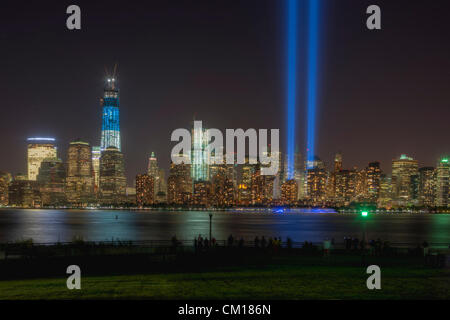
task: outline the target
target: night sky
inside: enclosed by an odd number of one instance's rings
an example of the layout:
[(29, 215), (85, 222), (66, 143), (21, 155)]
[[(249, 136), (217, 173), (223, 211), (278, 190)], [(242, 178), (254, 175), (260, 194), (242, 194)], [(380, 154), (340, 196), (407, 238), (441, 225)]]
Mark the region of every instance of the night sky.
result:
[[(121, 103), (122, 150), (125, 155), (127, 176), (130, 184), (136, 174), (146, 171), (149, 153), (156, 150), (160, 166), (168, 168), (171, 147), (170, 133), (177, 128), (188, 128), (194, 116), (210, 128), (280, 128), (282, 151), (285, 137), (285, 1), (274, 0), (110, 1), (36, 1), (30, 4), (22, 1), (2, 1), (0, 12), (1, 63), (0, 170), (13, 173), (26, 172), (26, 138), (34, 136), (56, 137), (59, 155), (65, 162), (67, 147), (70, 141), (81, 137), (92, 145), (100, 145), (101, 117), (100, 99), (103, 93), (106, 66), (111, 69), (118, 62)], [(405, 153), (419, 160), (420, 165), (434, 166), (439, 156), (450, 153), (450, 32), (448, 0), (418, 1), (404, 0), (388, 1), (322, 0), (319, 66), (319, 96), (316, 154), (330, 165), (334, 152), (343, 151), (344, 167), (363, 167), (372, 161), (381, 161), (382, 169), (390, 173), (391, 160)], [(300, 11), (298, 87), (298, 144), (301, 151), (305, 149), (306, 115), (305, 110), (306, 28), (304, 0)], [(366, 7), (376, 3), (382, 8), (382, 31), (369, 31), (366, 27)], [(66, 28), (66, 7), (71, 4), (80, 5), (82, 13), (82, 30), (72, 32)]]

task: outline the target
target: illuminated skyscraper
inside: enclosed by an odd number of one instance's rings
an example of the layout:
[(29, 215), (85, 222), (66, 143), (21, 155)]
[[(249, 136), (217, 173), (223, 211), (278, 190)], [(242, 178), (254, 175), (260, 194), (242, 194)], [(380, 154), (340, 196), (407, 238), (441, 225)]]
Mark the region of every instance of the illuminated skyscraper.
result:
[(56, 140), (53, 138), (27, 138), (28, 143), (27, 154), (28, 176), (28, 180), (35, 181), (38, 174), (41, 163), (44, 159), (57, 159), (57, 150), (53, 143)]
[(209, 142), (209, 138), (207, 134), (206, 129), (201, 127), (196, 127), (194, 120), (194, 125), (191, 134), (192, 140), (191, 163), (191, 175), (193, 182), (200, 181), (209, 181), (209, 159), (210, 155), (207, 154), (206, 149)]
[(298, 190), (297, 182), (296, 181), (292, 179), (293, 180), (287, 180), (282, 184), (281, 191), (281, 199), (283, 204), (292, 205), (296, 203), (297, 202)]
[(102, 101), (103, 110), (102, 117), (101, 147), (102, 152), (109, 147), (114, 147), (121, 151), (120, 127), (119, 114), (119, 91), (116, 85), (117, 79), (113, 78), (108, 78), (104, 91), (104, 95)]
[(171, 163), (167, 185), (167, 203), (172, 204), (187, 204), (191, 201), (192, 195), (192, 185), (190, 164), (186, 164), (183, 162), (178, 165)]
[(75, 141), (70, 143), (68, 153), (67, 167), (66, 190), (67, 199), (71, 204), (79, 206), (84, 206), (92, 202), (94, 198), (94, 175), (92, 163), (92, 152), (89, 143), (81, 141)]
[(405, 155), (401, 155), (399, 159), (394, 159), (392, 162), (392, 177), (393, 195), (394, 201), (396, 201), (398, 205), (406, 205), (412, 203), (417, 195), (415, 191), (417, 183), (418, 171), (418, 162), (412, 158)]
[(9, 185), (12, 181), (12, 176), (10, 173), (4, 172), (0, 172), (0, 206), (4, 206), (8, 205), (8, 189)]
[(66, 173), (66, 168), (63, 162), (59, 159), (45, 159), (41, 164), (37, 178), (38, 186), (41, 194), (42, 204), (44, 206), (50, 206), (65, 205), (66, 203), (65, 187)]
[(101, 203), (106, 204), (119, 204), (125, 201), (126, 193), (126, 183), (123, 154), (115, 147), (109, 147), (103, 151), (100, 160), (100, 195)]
[(101, 148), (98, 146), (94, 146), (96, 147), (92, 147), (92, 162), (94, 174), (94, 182), (95, 192), (98, 192), (99, 186), (100, 163), (101, 152)]
[(149, 174), (140, 174), (136, 176), (136, 204), (140, 207), (153, 204), (154, 202), (154, 181), (153, 177), (148, 175)]
[(380, 188), (380, 180), (381, 174), (380, 163), (378, 162), (370, 162), (366, 170), (367, 176), (367, 189), (368, 197), (369, 201), (373, 202), (377, 202), (379, 196)]
[(420, 204), (426, 206), (434, 206), (435, 200), (435, 185), (436, 187), (435, 180), (435, 169), (432, 167), (423, 167), (419, 169), (419, 196)]
[(449, 207), (450, 177), (450, 164), (448, 158), (442, 158), (438, 164), (436, 170), (436, 194), (435, 205), (438, 207)]

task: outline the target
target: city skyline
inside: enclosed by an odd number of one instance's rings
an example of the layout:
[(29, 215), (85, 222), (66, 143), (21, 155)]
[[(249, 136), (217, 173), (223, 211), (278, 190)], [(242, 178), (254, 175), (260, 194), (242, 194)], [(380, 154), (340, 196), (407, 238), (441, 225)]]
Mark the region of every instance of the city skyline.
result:
[[(69, 143), (79, 137), (93, 146), (99, 145), (103, 86), (105, 78), (103, 66), (111, 67), (117, 61), (121, 86), (121, 134), (126, 143), (123, 147), (128, 185), (133, 182), (135, 174), (146, 172), (148, 155), (155, 151), (162, 167), (169, 173), (170, 133), (176, 128), (188, 128), (193, 116), (204, 121), (206, 126), (220, 128), (280, 128), (281, 149), (285, 151), (284, 75), (282, 58), (284, 54), (284, 6), (271, 2), (228, 4), (199, 2), (198, 6), (169, 6), (162, 3), (150, 4), (137, 8), (121, 4), (121, 11), (110, 6), (106, 14), (100, 1), (94, 4), (84, 3), (79, 4), (90, 14), (83, 18), (83, 29), (78, 33), (72, 33), (59, 26), (59, 19), (64, 22), (64, 5), (32, 5), (21, 10), (37, 12), (42, 19), (25, 20), (10, 2), (11, 16), (3, 19), (15, 28), (2, 33), (7, 49), (0, 54), (15, 67), (7, 66), (0, 77), (1, 84), (7, 88), (2, 105), (9, 114), (0, 120), (2, 150), (8, 150), (8, 157), (0, 157), (0, 169), (11, 173), (26, 172), (26, 139), (35, 136), (55, 136), (60, 158), (66, 158)], [(336, 151), (341, 150), (345, 156), (345, 167), (364, 167), (370, 162), (379, 160), (383, 171), (390, 172), (390, 162), (402, 154), (407, 154), (419, 160), (420, 166), (436, 166), (437, 159), (448, 152), (448, 96), (444, 74), (450, 67), (444, 48), (448, 46), (433, 30), (446, 27), (434, 16), (441, 13), (419, 3), (379, 1), (387, 13), (383, 20), (384, 31), (372, 34), (364, 28), (366, 1), (356, 4), (344, 1), (338, 6), (324, 0), (322, 7), (319, 70), (319, 93), (316, 154), (330, 166)], [(298, 112), (296, 138), (299, 150), (306, 150), (306, 117), (304, 88), (305, 66), (299, 61)], [(36, 64), (25, 48), (31, 43), (40, 62)], [(424, 22), (418, 25), (410, 12), (420, 10)], [(402, 12), (402, 3), (408, 3), (409, 12)], [(406, 30), (409, 36), (398, 38), (399, 33)], [(109, 50), (108, 43), (115, 43), (114, 50)], [(116, 25), (109, 22), (115, 19), (121, 23)], [(300, 26), (307, 22), (301, 17)], [(84, 48), (83, 54), (75, 48)], [(410, 90), (417, 86), (422, 90)], [(306, 36), (300, 31), (299, 38)]]

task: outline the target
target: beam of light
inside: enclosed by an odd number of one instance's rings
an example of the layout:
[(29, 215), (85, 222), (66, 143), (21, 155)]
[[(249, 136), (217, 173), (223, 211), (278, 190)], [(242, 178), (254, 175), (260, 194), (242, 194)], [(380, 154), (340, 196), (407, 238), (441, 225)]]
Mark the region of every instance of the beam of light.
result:
[(287, 119), (287, 153), (286, 157), (287, 163), (287, 179), (290, 180), (294, 178), (294, 159), (296, 122), (295, 124), (296, 114), (296, 86), (297, 80), (296, 76), (297, 70), (297, 45), (298, 13), (298, 7), (297, 0), (287, 0), (287, 111), (286, 115)]
[(308, 46), (307, 96), (307, 153), (308, 167), (310, 167), (313, 163), (315, 152), (316, 115), (317, 97), (317, 73), (318, 51), (319, 20), (319, 10), (320, 0), (309, 0)]

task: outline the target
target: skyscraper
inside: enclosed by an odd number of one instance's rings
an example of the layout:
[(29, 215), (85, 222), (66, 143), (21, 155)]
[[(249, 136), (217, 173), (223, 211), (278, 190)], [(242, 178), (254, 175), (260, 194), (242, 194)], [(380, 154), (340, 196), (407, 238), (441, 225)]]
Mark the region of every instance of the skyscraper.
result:
[(4, 206), (8, 205), (8, 189), (9, 185), (12, 181), (12, 176), (10, 173), (6, 172), (1, 172), (0, 170), (0, 206)]
[(113, 77), (114, 78), (108, 78), (106, 84), (104, 91), (104, 95), (102, 101), (103, 110), (102, 117), (101, 147), (102, 152), (109, 147), (114, 147), (121, 151), (120, 127), (119, 114), (119, 91), (116, 85), (117, 79)]
[(57, 150), (54, 144), (55, 138), (28, 138), (27, 158), (28, 172), (28, 180), (35, 181), (38, 174), (39, 170), (41, 164), (44, 159), (57, 159)]
[(100, 163), (101, 151), (101, 147), (97, 146), (93, 146), (95, 147), (92, 147), (92, 162), (94, 174), (94, 184), (95, 192), (98, 192), (99, 186)]
[(109, 147), (103, 151), (100, 160), (100, 199), (101, 203), (110, 205), (112, 204), (116, 205), (125, 201), (126, 193), (126, 183), (123, 154), (115, 147)]
[(195, 126), (196, 120), (194, 123), (191, 134), (192, 140), (191, 163), (191, 177), (193, 182), (200, 181), (208, 181), (210, 177), (209, 176), (209, 159), (210, 155), (207, 154), (206, 149), (209, 142), (209, 136), (208, 136), (205, 128)]
[(436, 169), (436, 194), (435, 205), (438, 207), (449, 207), (449, 199), (450, 167), (449, 158), (442, 158), (439, 162)]
[(65, 185), (66, 175), (66, 168), (63, 162), (59, 159), (45, 159), (41, 164), (37, 178), (38, 186), (41, 194), (42, 204), (44, 206), (50, 206), (65, 205), (66, 203)]
[(92, 152), (89, 143), (81, 141), (75, 141), (70, 143), (68, 153), (67, 167), (66, 190), (67, 199), (71, 204), (79, 206), (84, 206), (94, 201), (94, 175), (92, 163)]
[(373, 202), (377, 202), (379, 196), (380, 188), (381, 171), (379, 162), (370, 162), (366, 170), (367, 174), (367, 187), (368, 197), (369, 201)]
[(432, 167), (423, 167), (419, 169), (419, 196), (420, 204), (426, 206), (434, 206), (435, 200), (435, 169)]
[(404, 205), (411, 204), (416, 196), (415, 191), (415, 187), (418, 174), (418, 162), (412, 158), (405, 155), (401, 155), (399, 159), (394, 159), (392, 162), (392, 174), (393, 200), (397, 202), (398, 205)]
[(153, 177), (148, 175), (149, 174), (138, 174), (136, 177), (136, 204), (140, 207), (153, 204), (154, 202), (154, 181)]

